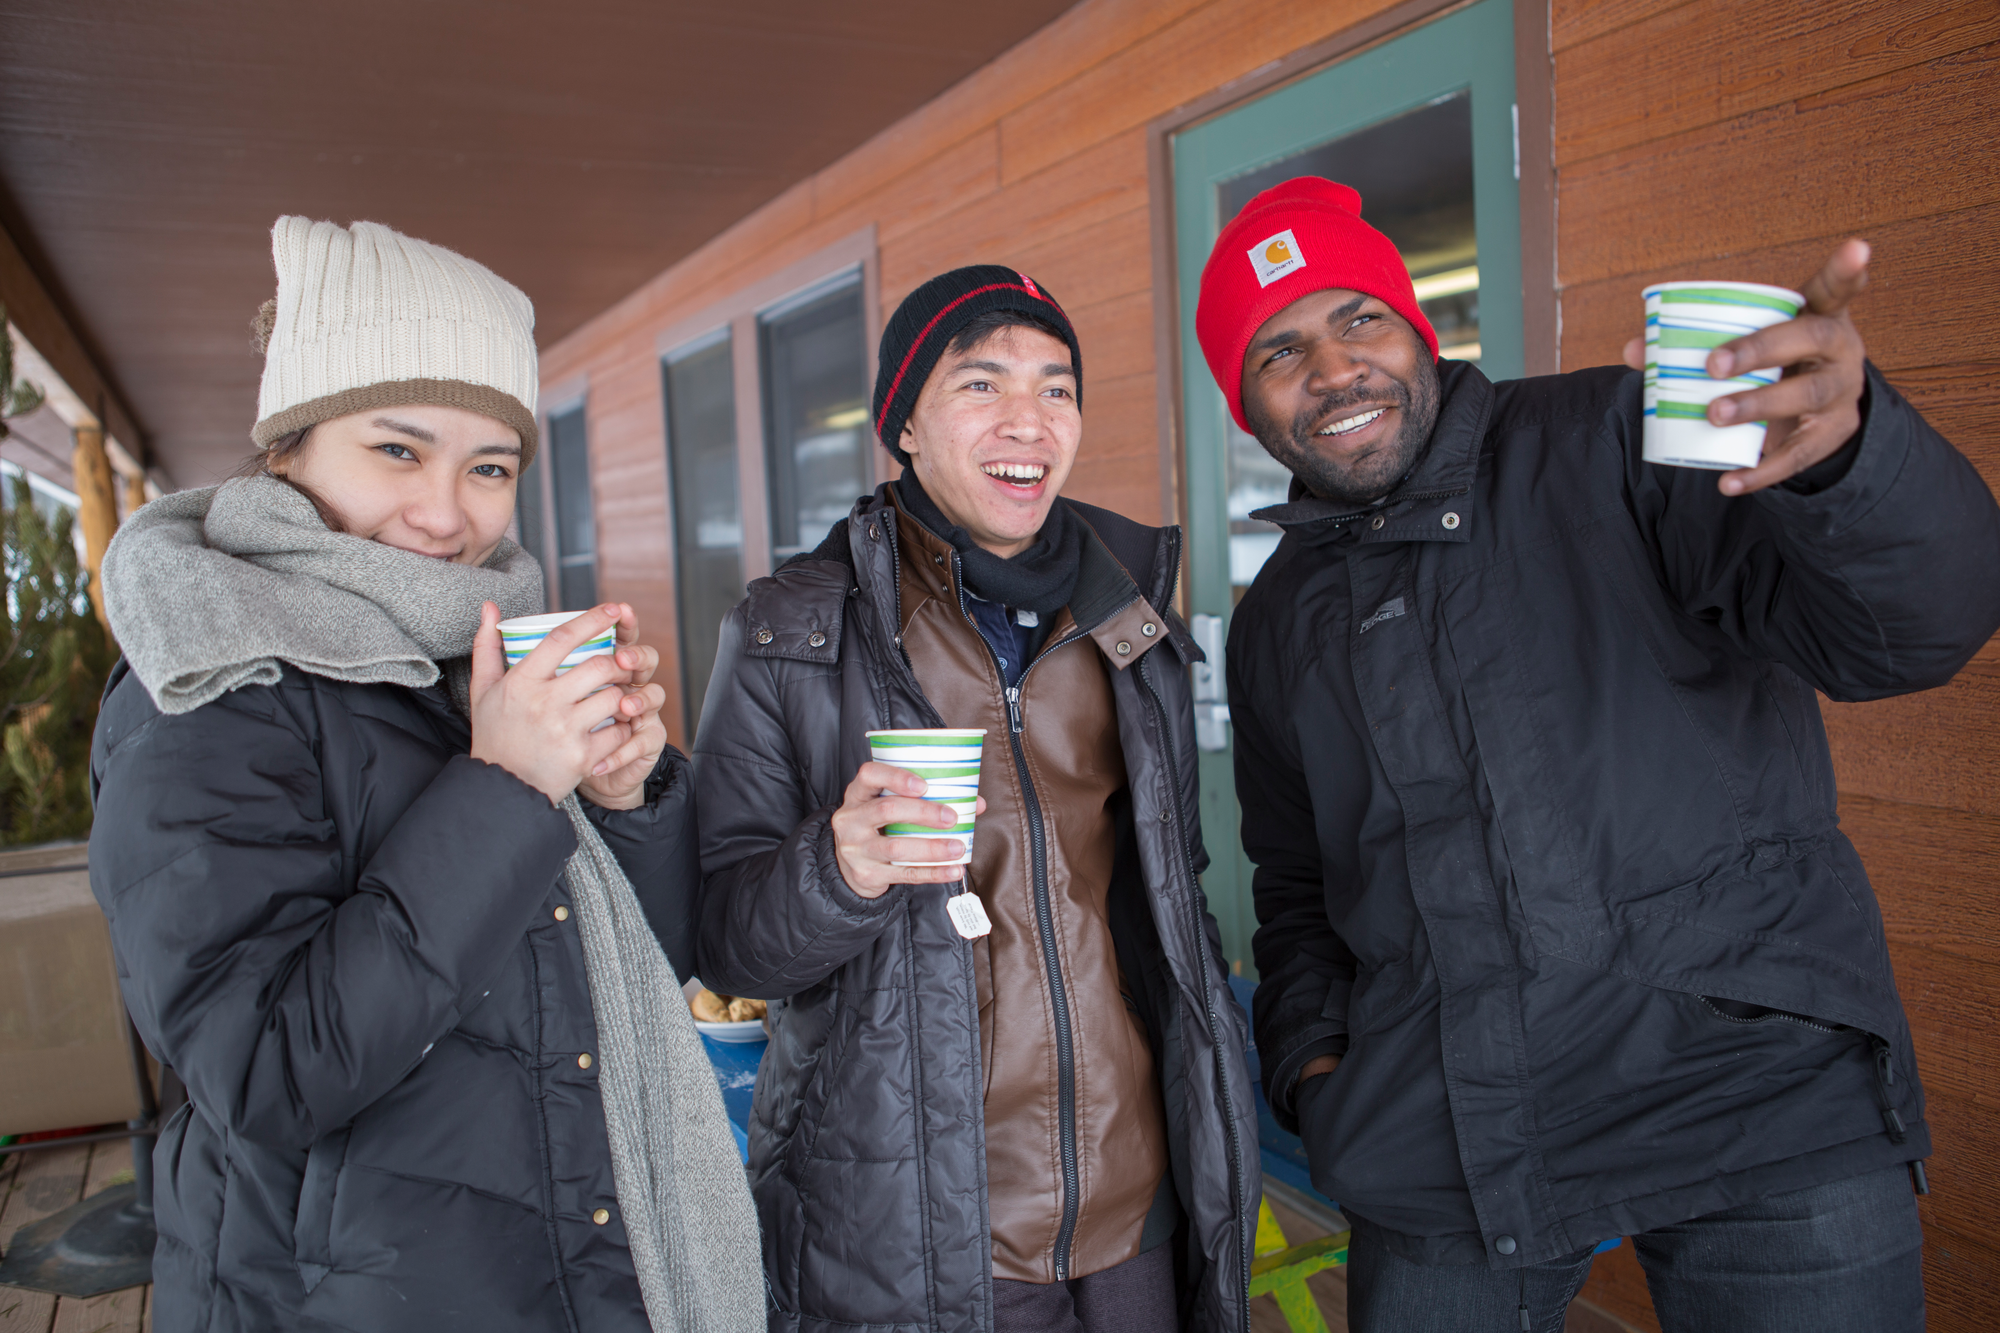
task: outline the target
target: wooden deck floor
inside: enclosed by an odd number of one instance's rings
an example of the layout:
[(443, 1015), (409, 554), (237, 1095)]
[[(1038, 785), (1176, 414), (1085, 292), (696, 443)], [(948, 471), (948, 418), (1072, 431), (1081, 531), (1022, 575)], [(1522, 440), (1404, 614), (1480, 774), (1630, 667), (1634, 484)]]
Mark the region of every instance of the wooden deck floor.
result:
[[(10, 1245), (15, 1231), (117, 1183), (131, 1179), (131, 1147), (127, 1139), (11, 1154), (0, 1158), (0, 1249)], [(62, 1298), (0, 1286), (0, 1333), (150, 1333), (150, 1285), (86, 1299)]]
[[(0, 1250), (9, 1245), (16, 1229), (62, 1209), (109, 1186), (130, 1178), (130, 1148), (125, 1140), (7, 1155), (0, 1159)], [(150, 1333), (150, 1287), (136, 1288), (87, 1299), (62, 1298), (0, 1286), (0, 1333)], [(1332, 1269), (1308, 1279), (1332, 1333), (1347, 1333), (1345, 1271)], [(1570, 1310), (1565, 1333), (1634, 1333), (1630, 1326), (1579, 1300)], [(1297, 1245), (1326, 1231), (1274, 1200), (1273, 1209), (1290, 1242)], [(1252, 1302), (1252, 1333), (1289, 1333), (1274, 1299), (1265, 1295)]]

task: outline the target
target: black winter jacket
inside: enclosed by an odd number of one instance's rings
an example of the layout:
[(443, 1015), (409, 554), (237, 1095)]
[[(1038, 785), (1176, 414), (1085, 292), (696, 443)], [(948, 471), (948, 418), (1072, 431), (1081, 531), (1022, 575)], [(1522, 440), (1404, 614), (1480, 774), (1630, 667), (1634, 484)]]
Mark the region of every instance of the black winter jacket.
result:
[[(621, 1222), (595, 1069), (578, 1064), (597, 1044), (580, 940), (560, 875), (576, 841), (567, 816), (511, 773), (468, 756), (469, 729), (440, 690), (342, 683), (288, 669), (276, 686), (243, 688), (183, 715), (163, 715), (121, 663), (96, 726), (92, 770), (98, 806), (90, 856), (93, 889), (109, 919), (126, 1002), (149, 1048), (183, 1077), (192, 1100), (172, 1118), (156, 1149), (155, 1327), (160, 1333), (343, 1329), (362, 1333), (527, 1330), (645, 1333), (649, 1328)], [(636, 811), (587, 810), (631, 879), (676, 969), (687, 973), (696, 864), (686, 760), (669, 750)]]
[[(1754, 1199), (1928, 1155), (1923, 1100), (1874, 893), (1836, 817), (1836, 783), (1813, 689), (1839, 700), (1871, 700), (1945, 683), (2000, 624), (2000, 513), (1976, 471), (1871, 369), (1862, 442), (1843, 478), (1815, 494), (1780, 488), (1728, 500), (1709, 473), (1641, 462), (1639, 374), (1612, 369), (1492, 385), (1474, 367), (1445, 363), (1442, 410), (1429, 454), (1389, 501), (1364, 513), (1309, 498), (1262, 512), (1287, 532), (1236, 613), (1227, 658), (1245, 847), (1255, 864), (1258, 1045), (1274, 1110), (1305, 1138), (1317, 1185), (1420, 1261), (1524, 1265)], [(1305, 1060), (1345, 1051), (1336, 1073), (1294, 1089)]]
[[(818, 550), (757, 581), (726, 620), (693, 755), (702, 808), (703, 892), (697, 962), (708, 985), (771, 1000), (773, 1036), (759, 1073), (749, 1163), (762, 1226), (775, 1329), (791, 1333), (982, 1333), (992, 1327), (991, 1245), (986, 1211), (982, 1068), (972, 946), (951, 927), (943, 904), (954, 884), (899, 885), (872, 901), (849, 890), (836, 864), (829, 821), (856, 769), (870, 758), (866, 730), (942, 726), (898, 645), (897, 513), (884, 488), (861, 501)], [(1171, 654), (1151, 651), (1112, 682), (1130, 791), (1110, 897), (1121, 970), (1138, 996), (1162, 1083), (1173, 1182), (1188, 1216), (1175, 1243), (1188, 1330), (1247, 1330), (1246, 1286), (1260, 1185), (1254, 1107), (1245, 1066), (1246, 1025), (1230, 997), (1216, 929), (1196, 877), (1202, 866), (1188, 662), (1199, 656), (1183, 627), (1169, 616)], [(1168, 608), (1179, 567), (1179, 535), (1079, 504), (1089, 526), (1079, 600), (1096, 567)]]

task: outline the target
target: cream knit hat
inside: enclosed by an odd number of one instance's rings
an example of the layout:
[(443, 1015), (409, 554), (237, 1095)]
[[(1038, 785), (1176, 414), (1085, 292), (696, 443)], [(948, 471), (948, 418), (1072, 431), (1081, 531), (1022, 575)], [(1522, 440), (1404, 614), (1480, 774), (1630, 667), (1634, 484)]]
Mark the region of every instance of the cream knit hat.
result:
[(365, 409), (420, 403), (464, 408), (494, 418), (520, 433), (524, 468), (536, 453), (538, 370), (531, 303), (521, 291), (470, 259), (371, 222), (356, 222), (349, 228), (296, 216), (278, 218), (271, 235), (279, 292), (258, 319), (266, 356), (253, 441), (263, 449), (290, 432)]

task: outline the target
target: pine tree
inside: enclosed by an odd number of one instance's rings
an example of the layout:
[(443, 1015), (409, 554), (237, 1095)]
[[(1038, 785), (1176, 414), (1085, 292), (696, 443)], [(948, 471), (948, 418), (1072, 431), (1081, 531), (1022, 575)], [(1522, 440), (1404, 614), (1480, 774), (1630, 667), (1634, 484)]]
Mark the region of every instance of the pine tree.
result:
[[(76, 551), (73, 513), (59, 505), (38, 505), (26, 477), (16, 475), (0, 503), (0, 607), (5, 613), (5, 629), (0, 634), (0, 842), (18, 844), (89, 836), (91, 811), (87, 786), (89, 750), (100, 694), (111, 665), (111, 646), (88, 601), (87, 577)], [(32, 385), (12, 381), (12, 337), (4, 331), (4, 307), (0, 307), (0, 416), (22, 415), (40, 405), (43, 396)]]
[(87, 578), (75, 551), (73, 513), (54, 505), (53, 519), (35, 501), (26, 477), (15, 477), (6, 509), (0, 512), (0, 576), (5, 578), (6, 633), (0, 640), (0, 821), (0, 842), (19, 844), (88, 836), (92, 816), (87, 786), (90, 743), (101, 692), (111, 665), (110, 643), (87, 601)]

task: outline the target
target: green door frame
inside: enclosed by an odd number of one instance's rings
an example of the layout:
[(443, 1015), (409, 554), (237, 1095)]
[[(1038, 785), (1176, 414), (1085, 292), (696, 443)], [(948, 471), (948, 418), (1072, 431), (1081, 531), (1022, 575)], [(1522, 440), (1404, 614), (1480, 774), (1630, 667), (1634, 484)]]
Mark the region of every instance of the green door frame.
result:
[[(1163, 376), (1163, 418), (1178, 418), (1182, 450), (1162, 460), (1173, 472), (1187, 533), (1187, 611), (1213, 631), (1225, 626), (1232, 609), (1227, 547), (1226, 403), (1210, 378), (1193, 329), (1200, 274), (1222, 224), (1215, 201), (1219, 183), (1467, 88), (1472, 100), (1475, 222), (1479, 244), (1482, 368), (1491, 379), (1519, 377), (1531, 361), (1537, 371), (1554, 369), (1538, 344), (1553, 333), (1536, 327), (1534, 353), (1524, 332), (1521, 170), (1529, 174), (1532, 218), (1543, 155), (1519, 156), (1516, 62), (1520, 49), (1531, 131), (1546, 127), (1546, 81), (1536, 62), (1546, 59), (1547, 0), (1479, 0), (1424, 23), (1437, 4), (1402, 4), (1322, 46), (1346, 44), (1346, 51), (1300, 53), (1325, 66), (1261, 94), (1237, 89), (1227, 109), (1209, 106), (1154, 125), (1156, 271), (1179, 296), (1168, 308), (1155, 344), (1180, 374)], [(1202, 881), (1234, 970), (1254, 980), (1249, 941), (1256, 927), (1247, 860), (1240, 848), (1231, 752), (1225, 749), (1199, 753), (1203, 832), (1212, 863)], [(1534, 261), (1546, 238), (1530, 234), (1529, 265), (1538, 284), (1554, 277)], [(1197, 667), (1197, 696), (1204, 694), (1205, 674)], [(1538, 307), (1529, 312), (1535, 325), (1544, 323)], [(1524, 19), (1517, 34), (1516, 3)]]

